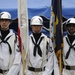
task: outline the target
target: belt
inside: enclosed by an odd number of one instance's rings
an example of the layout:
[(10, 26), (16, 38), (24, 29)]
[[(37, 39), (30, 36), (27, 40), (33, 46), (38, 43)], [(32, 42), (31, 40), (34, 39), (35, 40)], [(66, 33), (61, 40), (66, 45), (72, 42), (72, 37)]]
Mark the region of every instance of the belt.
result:
[(28, 66), (28, 70), (36, 72), (40, 72), (45, 70), (45, 67), (41, 68), (37, 68), (31, 67)]
[(0, 69), (0, 73), (2, 74), (6, 72), (7, 71), (9, 70), (4, 70)]
[(64, 68), (68, 70), (75, 70), (75, 66), (72, 66), (64, 65)]

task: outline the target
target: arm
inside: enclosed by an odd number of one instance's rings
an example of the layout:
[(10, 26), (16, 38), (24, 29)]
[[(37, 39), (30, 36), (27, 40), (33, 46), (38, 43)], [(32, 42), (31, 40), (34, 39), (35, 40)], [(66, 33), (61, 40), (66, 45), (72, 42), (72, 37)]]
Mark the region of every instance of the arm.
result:
[(58, 63), (58, 62), (55, 52), (54, 54), (54, 75), (60, 75)]
[(8, 72), (7, 75), (17, 75), (20, 70), (21, 64), (21, 53), (19, 47), (18, 38), (15, 44), (15, 45), (14, 58), (13, 63)]
[[(56, 61), (57, 60), (54, 52), (52, 41), (51, 40), (49, 41), (48, 42), (47, 55), (48, 62), (47, 60), (46, 64), (45, 73), (44, 71), (43, 75), (52, 75), (53, 69), (54, 71), (54, 75), (59, 75), (59, 70), (58, 65)], [(54, 70), (54, 68), (55, 68), (55, 69)]]
[(60, 75), (59, 70), (58, 61), (54, 50), (52, 41), (51, 40), (51, 44), (50, 44), (52, 48), (53, 52), (53, 65), (54, 67), (53, 66), (54, 74), (55, 75)]

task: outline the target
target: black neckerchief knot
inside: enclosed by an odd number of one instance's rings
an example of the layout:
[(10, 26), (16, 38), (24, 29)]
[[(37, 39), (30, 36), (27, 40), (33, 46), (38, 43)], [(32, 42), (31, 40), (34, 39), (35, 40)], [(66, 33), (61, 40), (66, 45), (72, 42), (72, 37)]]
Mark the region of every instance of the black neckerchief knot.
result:
[(0, 45), (3, 41), (3, 43), (7, 43), (9, 47), (9, 53), (12, 54), (12, 51), (10, 45), (7, 41), (11, 36), (10, 36), (5, 40), (1, 38), (3, 37), (0, 37), (1, 40)]
[(75, 47), (74, 49), (75, 44), (73, 45), (72, 45), (67, 37), (66, 36), (66, 40), (70, 47), (69, 48), (68, 53), (67, 51), (65, 59), (68, 59), (71, 49), (73, 48), (75, 52)]
[(34, 45), (34, 48), (33, 55), (36, 56), (36, 53), (37, 51), (40, 56), (41, 58), (42, 56), (42, 50), (41, 52), (40, 44), (42, 40), (44, 37), (41, 37), (39, 43), (38, 44), (34, 42), (33, 37), (31, 37), (32, 41)]

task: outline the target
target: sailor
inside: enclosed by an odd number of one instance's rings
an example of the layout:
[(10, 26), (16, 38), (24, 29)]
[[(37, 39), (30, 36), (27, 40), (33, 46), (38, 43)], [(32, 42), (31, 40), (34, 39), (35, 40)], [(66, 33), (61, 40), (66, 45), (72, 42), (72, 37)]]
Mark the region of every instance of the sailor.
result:
[(75, 18), (69, 18), (66, 22), (66, 27), (67, 35), (65, 35), (63, 39), (64, 43), (63, 54), (63, 75), (75, 75)]
[(54, 52), (53, 45), (51, 39), (47, 37), (44, 33), (41, 32), (43, 25), (43, 19), (39, 16), (35, 16), (33, 17), (32, 18), (30, 23), (32, 30), (32, 32), (29, 37), (29, 42), (28, 40), (29, 44), (29, 47), (27, 52), (26, 63), (27, 61), (26, 66), (26, 75), (52, 75), (52, 73), (54, 69), (54, 58), (56, 60), (55, 63), (56, 66), (55, 67), (54, 75), (59, 75), (59, 69), (57, 60), (56, 56)]
[(1, 12), (0, 15), (0, 28), (1, 26), (0, 31), (0, 75), (19, 75), (21, 64), (21, 54), (19, 46), (18, 39), (17, 35), (12, 31), (14, 30), (9, 29), (9, 25), (11, 24), (11, 14), (5, 11), (3, 12)]

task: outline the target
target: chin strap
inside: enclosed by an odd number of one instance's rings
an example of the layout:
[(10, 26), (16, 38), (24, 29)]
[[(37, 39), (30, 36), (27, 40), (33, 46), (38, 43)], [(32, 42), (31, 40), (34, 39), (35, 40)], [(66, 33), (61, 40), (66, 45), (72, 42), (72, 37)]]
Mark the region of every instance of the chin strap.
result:
[[(71, 35), (68, 30), (67, 29), (67, 33), (70, 35)], [(73, 37), (75, 34), (75, 33), (72, 35)]]

